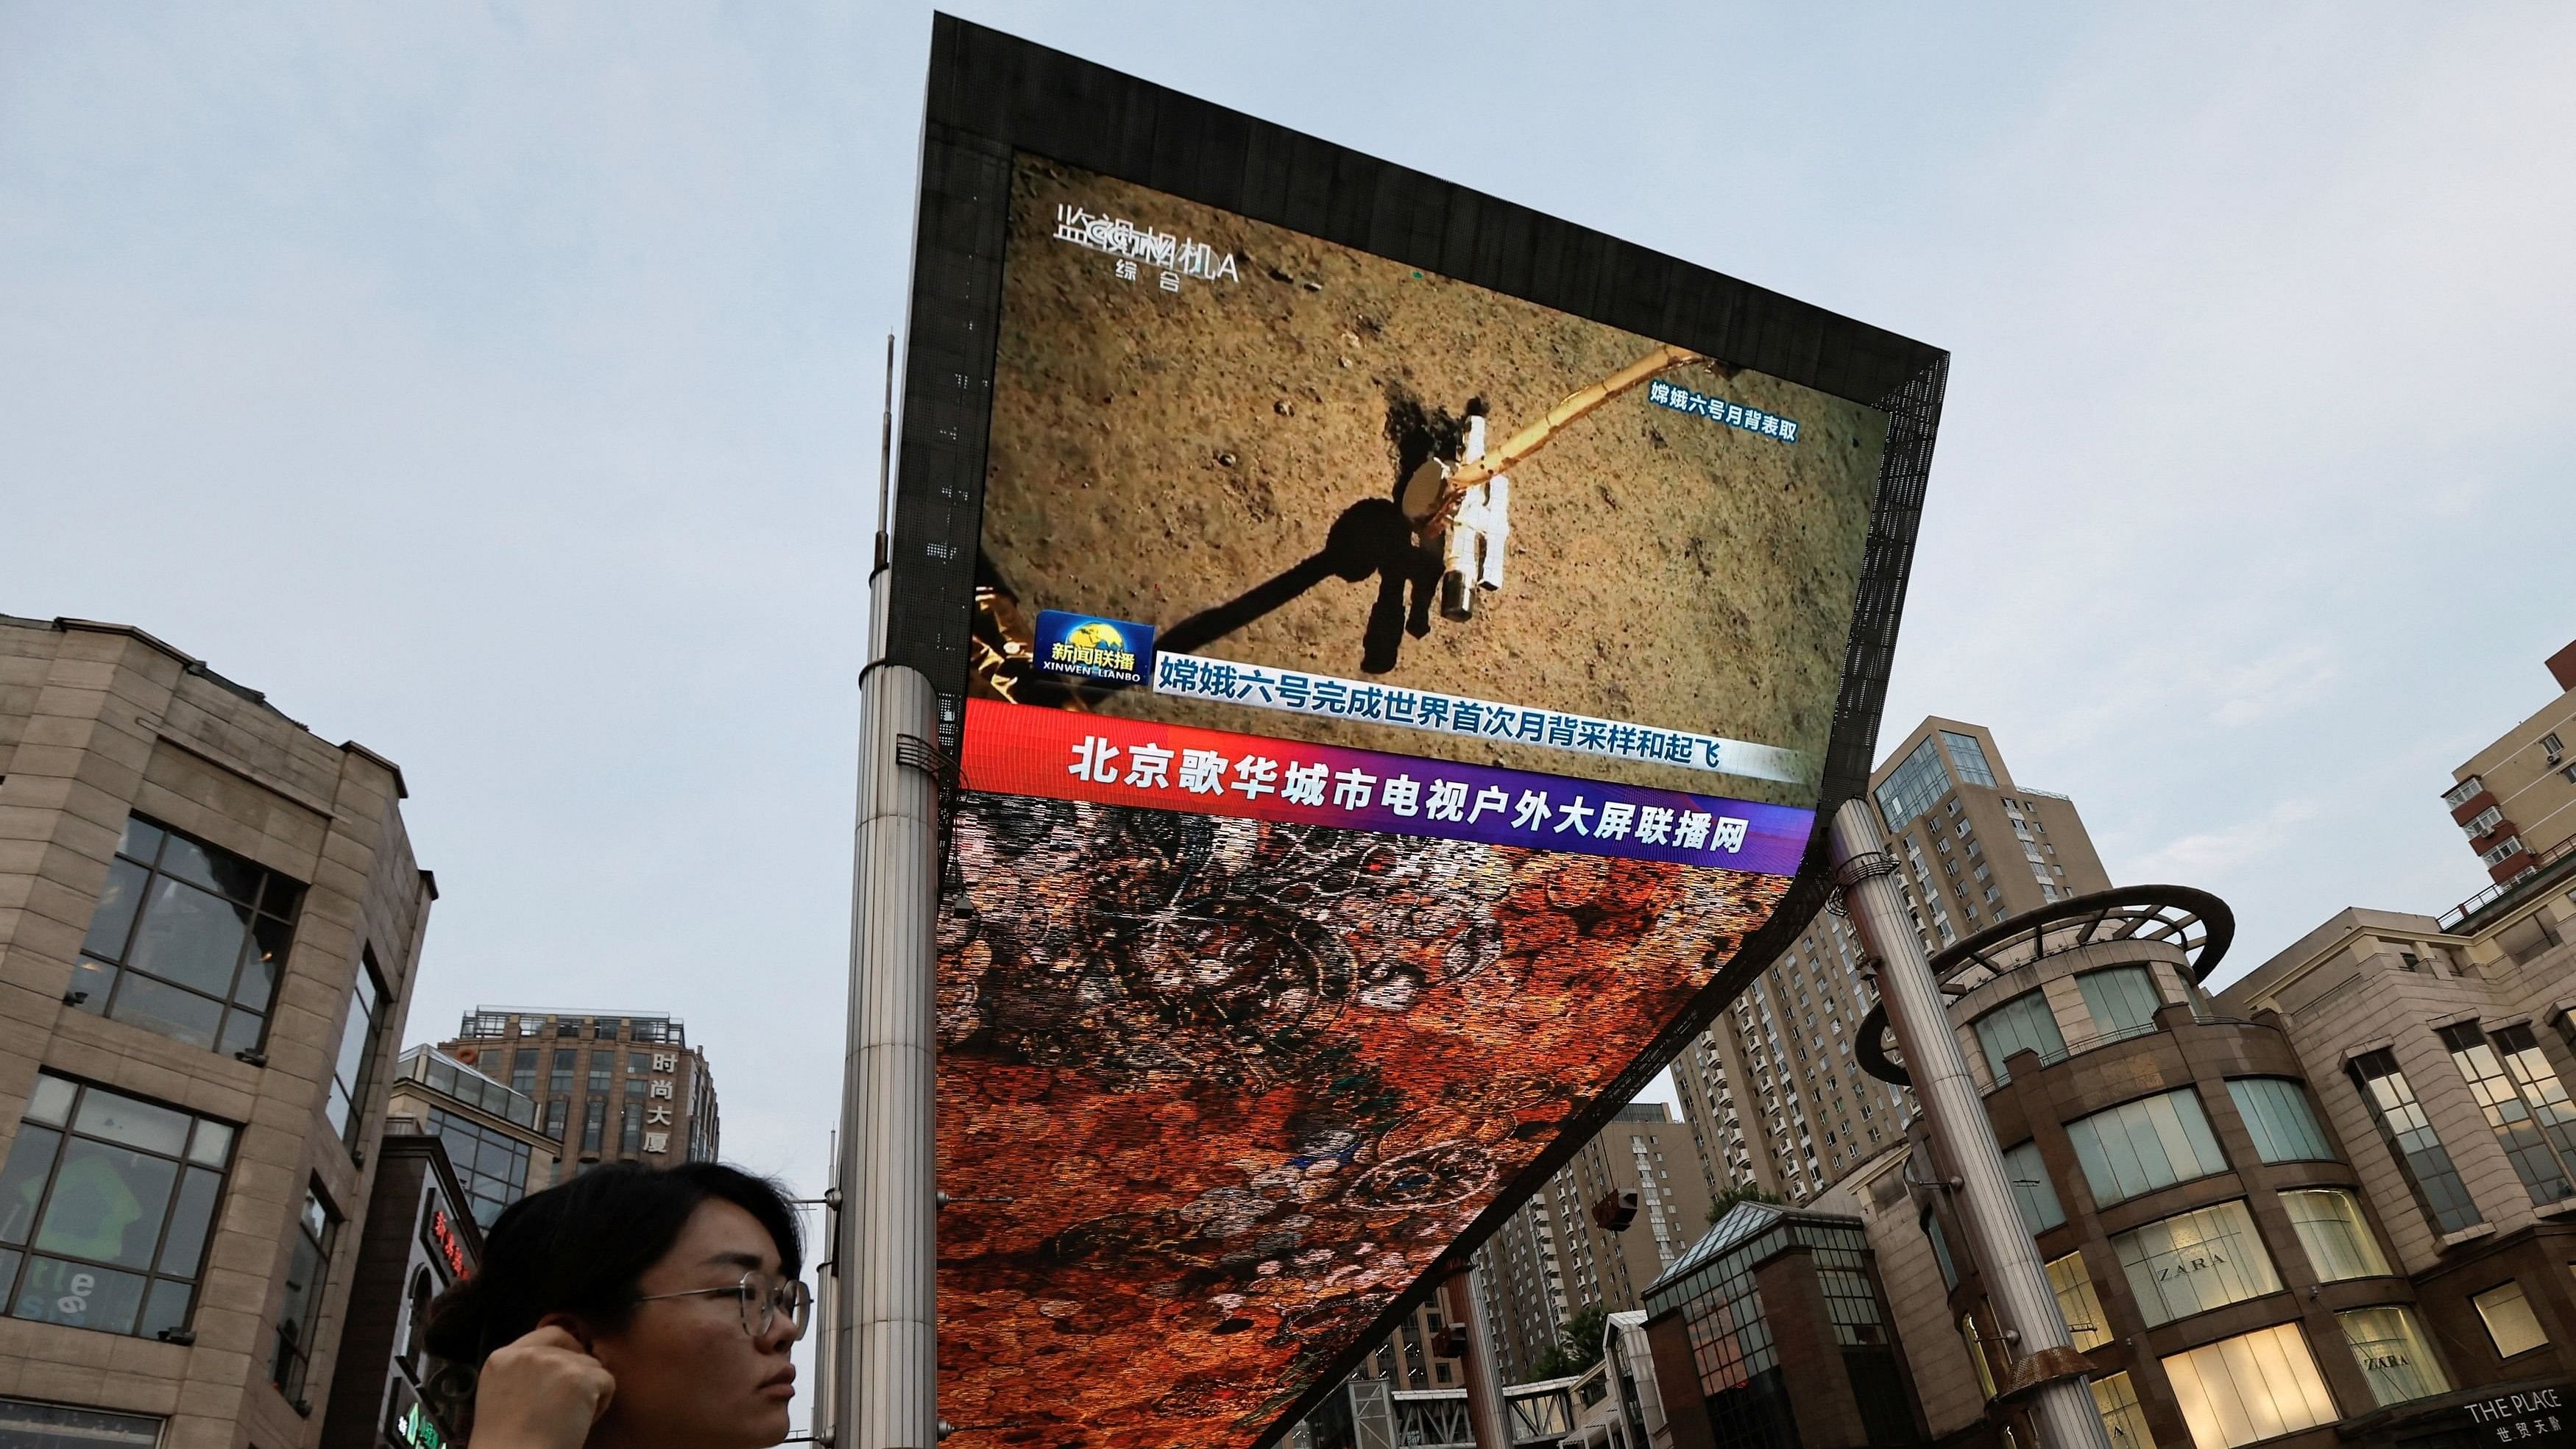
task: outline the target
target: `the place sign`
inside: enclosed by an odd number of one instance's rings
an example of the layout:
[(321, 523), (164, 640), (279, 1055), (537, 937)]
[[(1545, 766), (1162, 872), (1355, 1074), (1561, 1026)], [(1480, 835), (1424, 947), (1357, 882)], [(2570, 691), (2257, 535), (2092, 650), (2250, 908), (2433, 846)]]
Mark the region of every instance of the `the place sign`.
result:
[(2558, 1385), (2474, 1401), (2460, 1409), (2482, 1440), (2502, 1444), (2531, 1445), (2538, 1449), (2568, 1449), (2576, 1444), (2576, 1437), (2568, 1431), (2576, 1422), (2576, 1412), (2570, 1412), (2568, 1386)]

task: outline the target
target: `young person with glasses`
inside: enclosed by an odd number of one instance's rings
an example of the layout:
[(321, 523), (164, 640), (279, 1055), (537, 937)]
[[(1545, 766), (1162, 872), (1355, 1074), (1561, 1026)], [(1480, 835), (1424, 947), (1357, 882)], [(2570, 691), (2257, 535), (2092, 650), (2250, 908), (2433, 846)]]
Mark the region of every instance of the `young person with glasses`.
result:
[(489, 1231), (479, 1271), (448, 1289), (433, 1308), (424, 1346), (445, 1364), (432, 1395), (444, 1417), (477, 1449), (767, 1449), (787, 1437), (795, 1377), (789, 1353), (808, 1325), (812, 1298), (803, 1281), (798, 1223), (776, 1185), (715, 1163), (690, 1163), (666, 1169), (611, 1162), (507, 1208)]

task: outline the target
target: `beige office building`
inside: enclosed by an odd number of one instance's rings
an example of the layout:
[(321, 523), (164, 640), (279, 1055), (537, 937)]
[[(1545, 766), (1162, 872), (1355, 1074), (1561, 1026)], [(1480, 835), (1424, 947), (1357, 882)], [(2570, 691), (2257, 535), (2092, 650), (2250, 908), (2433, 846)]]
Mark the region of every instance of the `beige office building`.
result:
[(535, 1103), (535, 1129), (553, 1144), (555, 1165), (545, 1181), (529, 1180), (530, 1191), (599, 1162), (629, 1160), (657, 1166), (716, 1159), (719, 1145), (718, 1105), (705, 1056), (688, 1044), (685, 1022), (667, 1015), (597, 1010), (546, 1010), (482, 1006), (464, 1016), (457, 1037), (438, 1045), (437, 1052), (498, 1081)]
[[(1658, 1102), (1625, 1106), (1529, 1199), (1477, 1252), (1485, 1311), (1503, 1383), (1528, 1381), (1574, 1317), (1588, 1307), (1621, 1313), (1642, 1308), (1642, 1292), (1705, 1232), (1711, 1197), (1691, 1133)], [(1622, 1230), (1606, 1227), (1595, 1211), (1624, 1190), (1638, 1193), (1634, 1215)]]
[(2569, 644), (2546, 662), (2560, 695), (2455, 770), (2454, 783), (2442, 799), (2500, 891), (2544, 869), (2564, 866), (2576, 857), (2576, 709), (2576, 644)]
[(400, 770), (356, 743), (331, 744), (201, 662), (129, 626), (0, 617), (0, 1441), (74, 1441), (104, 1449), (315, 1449), (382, 1127), (382, 1074), (405, 1012), (435, 884), (415, 864), (402, 819)]
[[(1913, 1108), (1910, 1091), (1875, 1081), (1858, 1069), (1853, 1031), (1877, 1000), (1861, 969), (1866, 952), (1847, 919), (1820, 910), (1789, 949), (1674, 1064), (1676, 1086), (1713, 1194), (1746, 1185), (1792, 1202), (1804, 1202), (1900, 1140)], [(1935, 717), (1920, 723), (1872, 775), (1867, 788), (1887, 827), (1909, 911), (1928, 954), (2067, 896), (2107, 889), (2110, 883), (2071, 799), (2017, 783), (1987, 728)]]

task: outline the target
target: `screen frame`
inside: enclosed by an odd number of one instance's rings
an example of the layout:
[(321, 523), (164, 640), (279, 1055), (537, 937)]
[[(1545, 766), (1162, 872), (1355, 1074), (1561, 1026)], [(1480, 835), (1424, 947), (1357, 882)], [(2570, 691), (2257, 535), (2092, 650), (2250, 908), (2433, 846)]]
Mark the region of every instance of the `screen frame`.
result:
[[(945, 14), (934, 14), (893, 486), (886, 661), (920, 669), (934, 689), (945, 759), (959, 758), (1014, 154), (1042, 156), (1655, 339), (1882, 411), (1889, 422), (1817, 805), (1819, 827), (1867, 784), (1946, 384), (1948, 352), (1601, 233)], [(1817, 829), (1781, 906), (1720, 973), (1496, 1197), (1413, 1287), (1398, 1296), (1251, 1445), (1267, 1449), (1310, 1412), (1636, 1093), (1793, 941), (1828, 895), (1827, 829)], [(952, 763), (940, 780), (944, 800), (959, 788)]]

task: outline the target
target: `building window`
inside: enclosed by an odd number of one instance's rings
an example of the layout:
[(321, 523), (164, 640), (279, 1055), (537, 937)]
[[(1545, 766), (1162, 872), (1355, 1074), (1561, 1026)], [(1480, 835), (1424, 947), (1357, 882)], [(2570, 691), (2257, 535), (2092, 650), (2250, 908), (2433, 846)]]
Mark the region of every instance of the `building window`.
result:
[(556, 1097), (565, 1097), (571, 1095), (578, 1051), (572, 1048), (555, 1048), (553, 1052), (548, 1084), (549, 1094)]
[(0, 1286), (10, 1290), (4, 1311), (13, 1316), (146, 1338), (185, 1329), (236, 1131), (232, 1126), (49, 1074), (39, 1075), (0, 1177)]
[(2476, 1023), (2468, 1022), (2441, 1028), (2440, 1035), (2534, 1204), (2552, 1204), (2576, 1195), (2576, 1190), (2512, 1078)]
[(2155, 1030), (2154, 1013), (2163, 1004), (2147, 969), (2131, 966), (2081, 973), (2076, 979), (2091, 1015), (2097, 1040), (2108, 1041)]
[(2408, 1402), (2447, 1392), (2452, 1387), (2435, 1357), (2413, 1310), (2399, 1304), (2340, 1312), (2336, 1316), (2377, 1404), (2384, 1406)]
[(284, 1294), (270, 1370), (271, 1381), (300, 1412), (310, 1411), (304, 1397), (305, 1382), (318, 1329), (322, 1300), (337, 1219), (316, 1189), (310, 1187), (291, 1242)]
[(586, 1152), (598, 1152), (602, 1148), (607, 1100), (604, 1096), (593, 1096), (586, 1101), (585, 1117), (582, 1135), (582, 1150)]
[(2546, 1138), (2564, 1162), (2576, 1162), (2576, 1103), (2572, 1103), (2563, 1083), (2541, 1049), (2532, 1028), (2525, 1022), (2498, 1029), (2491, 1038), (2495, 1049)]
[(2338, 1160), (2298, 1081), (2279, 1078), (2238, 1078), (2227, 1081), (2229, 1093), (2256, 1146), (2259, 1157), (2265, 1163)]
[(2091, 1380), (2091, 1387), (2095, 1402), (2113, 1449), (2154, 1449), (2155, 1444), (2128, 1374), (2124, 1371)]
[(2069, 1137), (2098, 1205), (2108, 1206), (2141, 1193), (2226, 1170), (2226, 1164), (2195, 1094), (2187, 1088), (2121, 1105), (2068, 1124)]
[(2010, 1081), (2004, 1065), (2010, 1054), (2027, 1049), (2036, 1052), (2042, 1065), (2059, 1060), (2066, 1056), (2066, 1046), (2043, 991), (2030, 991), (1977, 1018), (1972, 1025), (1995, 1081), (1999, 1085)]
[(2280, 1192), (2279, 1197), (2318, 1280), (2325, 1282), (2392, 1274), (2392, 1270), (2366, 1220), (2357, 1197), (2341, 1188), (2310, 1188)]
[(326, 1115), (345, 1143), (354, 1146), (364, 1123), (364, 1104), (372, 1100), (378, 1053), (377, 1026), (385, 998), (372, 948), (362, 948), (362, 959), (350, 1000), (326, 1105)]
[(1950, 731), (1940, 731), (1941, 738), (1948, 748), (1952, 760), (1963, 783), (1995, 788), (1998, 783), (1978, 740), (1973, 736)]
[(2046, 1264), (2045, 1271), (2059, 1306), (2069, 1328), (2073, 1345), (2079, 1351), (2091, 1349), (2112, 1340), (2100, 1302), (2083, 1264), (2081, 1253), (2067, 1254)]
[(304, 886), (242, 857), (132, 815), (128, 819), (70, 985), (79, 1008), (153, 1030), (197, 1046), (234, 1053), (258, 1047), (286, 958)]
[(157, 1449), (164, 1421), (160, 1419), (13, 1399), (0, 1399), (0, 1445), (8, 1449)]
[(2243, 1201), (2233, 1201), (2163, 1219), (2110, 1238), (2146, 1324), (2152, 1327), (2210, 1309), (2279, 1291), (2282, 1286)]
[(1879, 808), (1891, 834), (1933, 806), (1952, 786), (1934, 740), (1926, 737), (1889, 776), (1875, 793)]
[(567, 1128), (568, 1101), (559, 1097), (548, 1102), (546, 1109), (546, 1132), (549, 1137), (559, 1141), (563, 1139)]
[(468, 1119), (434, 1107), (427, 1112), (427, 1129), (441, 1140), (467, 1194), (471, 1213), (479, 1225), (488, 1229), (502, 1210), (525, 1195), (531, 1151), (527, 1143)]
[(2337, 1412), (2308, 1345), (2296, 1324), (2282, 1324), (2161, 1359), (2196, 1449), (2230, 1449), (2335, 1421)]
[(2509, 1280), (2472, 1298), (2500, 1359), (2508, 1359), (2546, 1345), (2549, 1341), (2537, 1319), (2518, 1280)]
[(589, 1093), (594, 1095), (605, 1094), (609, 1090), (615, 1052), (602, 1049), (593, 1049), (589, 1054), (587, 1065), (587, 1086)]
[(645, 1110), (644, 1103), (639, 1099), (630, 1099), (621, 1104), (620, 1144), (622, 1153), (633, 1154), (640, 1151)]
[(2002, 1154), (2006, 1180), (2010, 1184), (2025, 1227), (2034, 1236), (2065, 1223), (2065, 1215), (2034, 1140), (2027, 1140)]
[(2500, 805), (2490, 805), (2462, 825), (2465, 834), (2472, 838), (2484, 835), (2503, 822), (2504, 816)]
[(1946, 1289), (1955, 1291), (1959, 1280), (1954, 1261), (1947, 1247), (1945, 1238), (1936, 1216), (1927, 1210), (1919, 1220), (1931, 1248)]
[(2479, 859), (2483, 865), (2494, 867), (2525, 850), (2519, 836), (2515, 833), (2487, 850), (2479, 853)]
[(513, 1090), (528, 1096), (535, 1096), (538, 1053), (536, 1048), (518, 1048), (514, 1053), (510, 1084)]
[(2413, 1184), (2440, 1234), (2453, 1233), (2483, 1220), (2391, 1050), (2383, 1049), (2354, 1058), (2347, 1067), (2381, 1130)]

